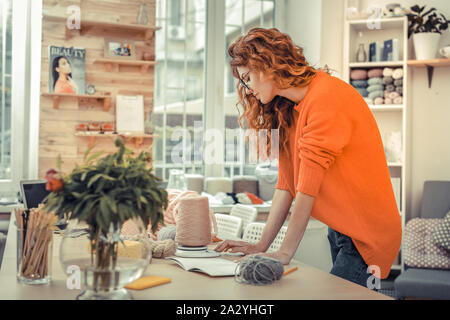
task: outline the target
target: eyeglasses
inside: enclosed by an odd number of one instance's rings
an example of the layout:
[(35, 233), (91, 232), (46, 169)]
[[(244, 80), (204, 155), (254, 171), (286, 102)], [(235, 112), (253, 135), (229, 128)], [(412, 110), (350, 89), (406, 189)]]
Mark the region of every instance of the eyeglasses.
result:
[(251, 90), (247, 83), (242, 80), (244, 79), (241, 78), (239, 79), (241, 84), (249, 91)]

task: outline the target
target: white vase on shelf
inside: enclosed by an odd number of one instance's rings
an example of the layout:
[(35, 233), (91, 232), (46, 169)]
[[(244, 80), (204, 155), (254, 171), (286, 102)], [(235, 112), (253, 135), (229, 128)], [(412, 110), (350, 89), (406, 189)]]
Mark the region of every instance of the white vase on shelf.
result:
[(435, 59), (438, 51), (438, 47), (441, 35), (442, 34), (431, 32), (425, 32), (423, 33), (417, 33), (413, 34), (414, 48), (415, 50), (416, 60), (424, 60)]

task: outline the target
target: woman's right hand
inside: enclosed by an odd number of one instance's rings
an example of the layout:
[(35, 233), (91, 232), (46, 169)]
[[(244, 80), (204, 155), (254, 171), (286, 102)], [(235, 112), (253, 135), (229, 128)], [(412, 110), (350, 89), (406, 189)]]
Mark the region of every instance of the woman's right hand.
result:
[(221, 252), (225, 251), (226, 252), (231, 249), (232, 254), (233, 253), (237, 252), (241, 252), (247, 255), (250, 254), (256, 253), (260, 253), (262, 251), (257, 244), (251, 244), (247, 242), (244, 241), (226, 240), (216, 246), (215, 251)]

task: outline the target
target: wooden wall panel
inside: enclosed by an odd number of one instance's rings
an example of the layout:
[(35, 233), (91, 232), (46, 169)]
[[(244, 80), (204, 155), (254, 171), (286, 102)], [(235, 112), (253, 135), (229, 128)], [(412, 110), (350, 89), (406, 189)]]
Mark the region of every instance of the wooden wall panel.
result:
[[(144, 102), (145, 116), (153, 110), (154, 74), (154, 68), (150, 67), (146, 74), (141, 74), (139, 66), (120, 66), (119, 70), (115, 69), (111, 72), (107, 71), (105, 65), (101, 63), (94, 63), (95, 59), (103, 58), (105, 38), (113, 38), (131, 40), (135, 40), (136, 50), (136, 59), (141, 60), (144, 52), (150, 52), (154, 57), (154, 37), (149, 40), (142, 40), (142, 36), (133, 32), (104, 28), (95, 28), (86, 32), (74, 30), (70, 32), (70, 37), (66, 36), (65, 20), (48, 19), (46, 16), (70, 17), (67, 8), (73, 4), (81, 8), (81, 19), (132, 24), (136, 24), (141, 0), (43, 0), (41, 84), (41, 93), (48, 93), (49, 69), (48, 49), (49, 45), (86, 48), (86, 84), (94, 84), (98, 94), (111, 93), (112, 100), (110, 111), (102, 111), (103, 102), (92, 99), (81, 99), (66, 97), (60, 98), (59, 109), (54, 109), (52, 97), (41, 95), (40, 102), (39, 165), (39, 178), (43, 178), (48, 168), (56, 168), (56, 157), (61, 154), (62, 160), (62, 170), (68, 174), (74, 167), (76, 163), (82, 164), (83, 156), (88, 147), (88, 138), (75, 136), (75, 126), (81, 122), (101, 122), (106, 121), (115, 123), (115, 96), (120, 93), (127, 94), (144, 94)], [(97, 140), (95, 151), (102, 150), (109, 152), (115, 151), (113, 138), (102, 138)], [(155, 26), (155, 13), (156, 7), (155, 0), (146, 0), (149, 26)], [(151, 151), (152, 139), (145, 139), (141, 147), (137, 147), (127, 138), (127, 147), (138, 152), (144, 149)]]

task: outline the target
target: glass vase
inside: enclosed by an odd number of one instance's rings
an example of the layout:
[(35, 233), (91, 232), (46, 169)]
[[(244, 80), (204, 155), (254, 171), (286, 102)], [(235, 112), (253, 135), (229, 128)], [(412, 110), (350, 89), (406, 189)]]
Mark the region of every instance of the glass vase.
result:
[(120, 230), (111, 230), (106, 233), (82, 223), (78, 223), (68, 227), (63, 236), (60, 248), (60, 261), (64, 271), (69, 275), (74, 269), (79, 270), (83, 292), (77, 296), (77, 300), (130, 300), (133, 296), (123, 287), (141, 277), (151, 260), (151, 248), (150, 241), (146, 232), (141, 224), (137, 224), (140, 233), (129, 236), (120, 235)]
[(364, 47), (364, 44), (360, 43), (356, 55), (356, 62), (366, 62), (367, 60), (367, 54)]

